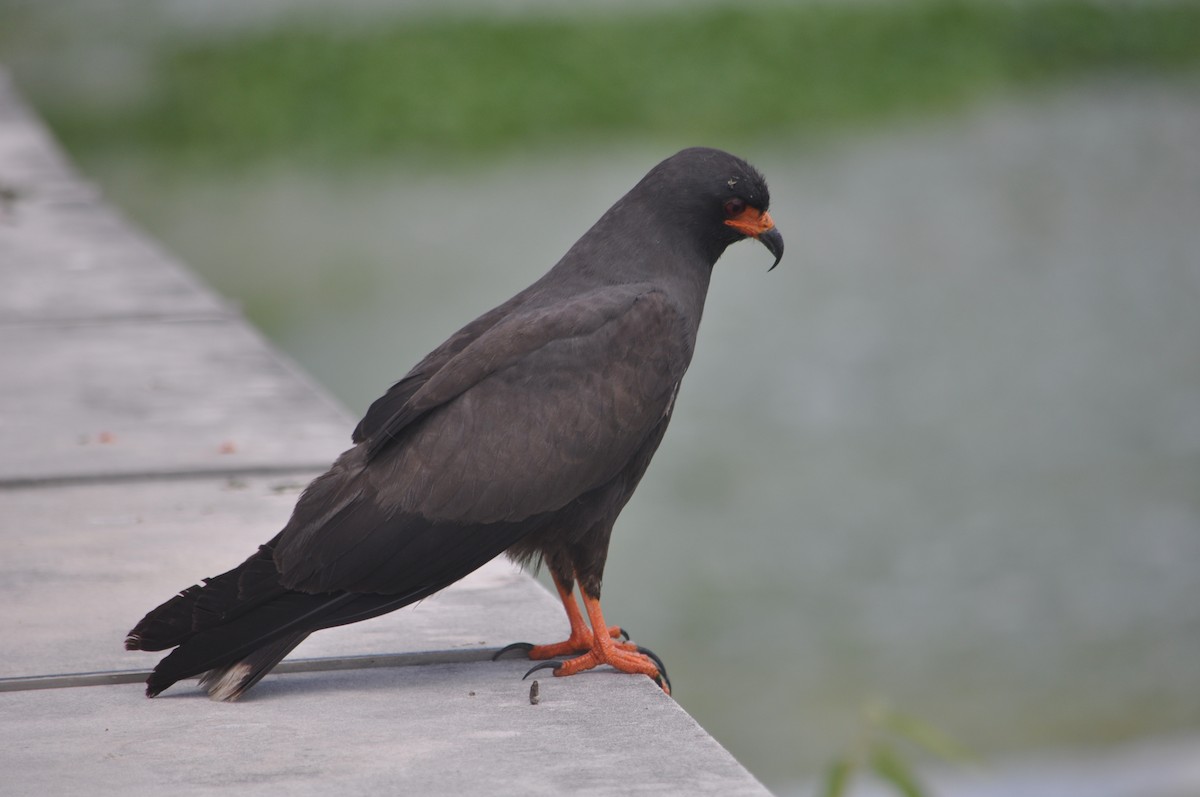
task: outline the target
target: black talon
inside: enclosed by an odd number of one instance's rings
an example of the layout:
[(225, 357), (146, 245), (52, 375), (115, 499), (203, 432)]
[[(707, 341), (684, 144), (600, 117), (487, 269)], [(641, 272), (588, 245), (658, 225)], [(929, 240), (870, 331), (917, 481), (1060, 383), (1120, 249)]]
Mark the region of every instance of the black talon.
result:
[(626, 642), (630, 641), (631, 637), (627, 630), (622, 627), (618, 627), (618, 635), (621, 640)]
[(640, 645), (638, 645), (636, 650), (640, 653), (650, 658), (656, 665), (661, 673), (666, 674), (665, 666), (659, 656), (651, 650)]
[[(651, 650), (642, 646), (638, 645), (637, 651), (651, 659), (658, 668), (662, 681), (665, 681), (667, 690), (670, 691), (671, 687), (671, 682), (661, 659), (658, 655)], [(661, 688), (663, 684), (657, 677), (655, 680)]]
[(492, 657), (491, 661), (495, 661), (507, 653), (516, 650), (522, 650), (527, 653), (533, 649), (534, 645), (526, 642), (516, 642), (508, 645), (496, 652)]
[(544, 669), (556, 669), (563, 666), (563, 662), (554, 660), (539, 663), (526, 672), (522, 679), (523, 680), (536, 671)]

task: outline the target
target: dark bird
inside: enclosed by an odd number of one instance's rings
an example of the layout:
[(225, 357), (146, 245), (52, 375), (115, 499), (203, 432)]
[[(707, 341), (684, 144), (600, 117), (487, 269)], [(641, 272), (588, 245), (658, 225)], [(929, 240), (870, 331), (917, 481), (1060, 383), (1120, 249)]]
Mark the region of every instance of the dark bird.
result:
[[(352, 435), (353, 445), (304, 490), (287, 525), (239, 567), (190, 587), (149, 613), (126, 637), (126, 649), (154, 651), (177, 648), (160, 661), (147, 681), (146, 695), (154, 697), (179, 680), (198, 675), (213, 699), (236, 700), (313, 631), (374, 618), (434, 594), (504, 552), (521, 564), (544, 563), (553, 577), (570, 622), (569, 639), (556, 645), (524, 646), (533, 659), (572, 658), (552, 663), (555, 676), (573, 674), (602, 664), (650, 676), (667, 690), (659, 662), (605, 624), (598, 598), (613, 524), (642, 477), (668, 426), (681, 379), (690, 363), (713, 266), (729, 244), (753, 236), (780, 261), (785, 244), (767, 212), (770, 199), (764, 177), (744, 161), (720, 150), (692, 147), (661, 162), (601, 217), (548, 273), (520, 293), (456, 332), (371, 405)], [(586, 621), (573, 595), (576, 582), (580, 589)]]

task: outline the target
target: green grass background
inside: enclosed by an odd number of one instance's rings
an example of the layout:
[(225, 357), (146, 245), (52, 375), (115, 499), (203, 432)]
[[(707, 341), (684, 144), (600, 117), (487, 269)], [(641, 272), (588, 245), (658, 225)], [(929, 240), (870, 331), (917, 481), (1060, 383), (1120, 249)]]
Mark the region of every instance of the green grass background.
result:
[(335, 164), (401, 155), (414, 159), (488, 157), (516, 148), (618, 136), (677, 143), (703, 141), (737, 148), (782, 133), (828, 131), (893, 115), (950, 107), (985, 92), (1102, 70), (1171, 70), (1200, 62), (1200, 3), (1095, 3), (1072, 0), (1020, 3), (923, 0), (919, 2), (733, 6), (566, 16), (402, 17), (369, 24), (335, 26), (317, 17), (292, 20), (270, 30), (160, 43), (153, 58), (149, 87), (135, 100), (115, 107), (35, 97), (54, 128), (81, 157), (124, 151), (177, 164), (232, 167), (277, 157)]

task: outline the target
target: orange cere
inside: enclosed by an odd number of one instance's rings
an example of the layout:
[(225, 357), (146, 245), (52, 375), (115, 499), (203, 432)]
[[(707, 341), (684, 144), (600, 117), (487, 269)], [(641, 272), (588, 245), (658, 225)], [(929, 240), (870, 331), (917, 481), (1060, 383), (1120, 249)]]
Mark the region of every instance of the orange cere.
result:
[(725, 224), (745, 234), (756, 238), (761, 234), (771, 229), (775, 226), (769, 214), (751, 206), (747, 206), (744, 210), (735, 217), (725, 220)]

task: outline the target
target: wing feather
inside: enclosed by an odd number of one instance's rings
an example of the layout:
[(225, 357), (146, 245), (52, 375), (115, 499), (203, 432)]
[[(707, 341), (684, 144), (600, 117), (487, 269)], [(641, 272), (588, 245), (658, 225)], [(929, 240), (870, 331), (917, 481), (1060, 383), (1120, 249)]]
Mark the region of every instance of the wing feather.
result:
[[(423, 580), (442, 580), (469, 572), (538, 527), (545, 517), (613, 479), (634, 456), (665, 413), (690, 358), (691, 344), (684, 317), (664, 294), (653, 290), (624, 287), (591, 294), (549, 309), (515, 315), (494, 325), (445, 361), (386, 422), (373, 424), (376, 434), (346, 453), (304, 493), (274, 555), (286, 587), (308, 591), (367, 590), (391, 593), (412, 590)], [(372, 458), (369, 444), (382, 439), (387, 441)]]
[(581, 314), (566, 307), (542, 321), (542, 335), (523, 328), (506, 337), (498, 325), (494, 350), (487, 347), (490, 334), (471, 345), (414, 396), (413, 404), (435, 399), (440, 402), (419, 425), (408, 430), (404, 441), (367, 473), (383, 498), (400, 510), (437, 520), (485, 523), (516, 520), (560, 508), (580, 495), (609, 481), (623, 468), (662, 417), (691, 355), (680, 315), (662, 293), (648, 292), (610, 297), (606, 304), (580, 302), (590, 311), (586, 325), (576, 321)]

